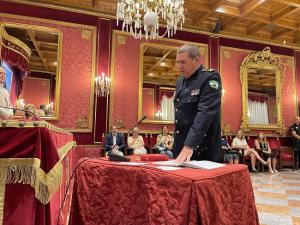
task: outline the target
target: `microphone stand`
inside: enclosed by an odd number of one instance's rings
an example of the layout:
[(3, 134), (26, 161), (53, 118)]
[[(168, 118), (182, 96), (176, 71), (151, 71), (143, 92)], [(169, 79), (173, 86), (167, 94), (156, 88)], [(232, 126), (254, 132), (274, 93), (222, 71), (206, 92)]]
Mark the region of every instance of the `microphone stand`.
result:
[[(109, 159), (109, 161), (130, 161), (130, 159), (129, 158), (125, 156), (121, 156), (116, 154), (110, 153), (108, 153)], [(139, 124), (144, 120), (146, 119), (146, 115), (145, 115), (126, 133), (126, 136), (128, 136), (131, 131)], [(114, 144), (111, 149), (112, 150), (116, 145), (117, 144)]]

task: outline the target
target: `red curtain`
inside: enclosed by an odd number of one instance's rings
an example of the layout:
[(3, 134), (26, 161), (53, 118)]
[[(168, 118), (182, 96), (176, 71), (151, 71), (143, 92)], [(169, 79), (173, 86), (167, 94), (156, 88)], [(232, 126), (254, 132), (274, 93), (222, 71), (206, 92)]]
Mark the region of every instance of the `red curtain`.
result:
[(268, 101), (268, 97), (267, 96), (259, 95), (249, 95), (248, 98), (250, 101), (263, 102), (261, 103), (266, 102)]
[[(1, 54), (1, 59), (16, 67), (22, 71), (28, 72), (29, 70), (29, 61), (21, 54), (6, 47), (6, 46), (11, 44), (8, 41), (4, 40), (3, 40), (4, 46), (2, 43)], [(5, 43), (6, 42), (8, 43)]]

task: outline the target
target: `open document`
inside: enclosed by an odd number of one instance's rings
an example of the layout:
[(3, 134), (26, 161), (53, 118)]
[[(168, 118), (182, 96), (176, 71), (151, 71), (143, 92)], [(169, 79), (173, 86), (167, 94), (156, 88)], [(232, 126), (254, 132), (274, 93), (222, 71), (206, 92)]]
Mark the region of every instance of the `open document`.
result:
[(202, 169), (213, 169), (222, 167), (226, 166), (223, 164), (210, 161), (202, 160), (204, 161), (197, 161), (193, 160), (188, 162), (178, 163), (174, 160), (170, 160), (172, 161), (165, 161), (153, 162), (152, 164), (167, 166), (182, 167), (186, 167)]

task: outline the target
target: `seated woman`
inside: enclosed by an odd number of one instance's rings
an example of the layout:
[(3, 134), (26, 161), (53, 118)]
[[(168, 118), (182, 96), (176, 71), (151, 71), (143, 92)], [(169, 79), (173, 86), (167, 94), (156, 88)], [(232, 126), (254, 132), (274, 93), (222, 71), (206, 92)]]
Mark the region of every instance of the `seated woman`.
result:
[(169, 155), (168, 156), (171, 160), (173, 157), (172, 148), (174, 140), (172, 135), (169, 134), (169, 131), (168, 126), (163, 126), (162, 133), (157, 136), (157, 139), (156, 146), (160, 153), (161, 154)]
[[(254, 143), (257, 150), (261, 150), (263, 154), (263, 158), (265, 161), (266, 159), (268, 163), (269, 173), (273, 174), (275, 171), (275, 173), (279, 172), (276, 170), (277, 157), (276, 152), (272, 152), (268, 142), (266, 138), (262, 132), (260, 132), (259, 134), (258, 132), (257, 138)], [(272, 158), (272, 162), (271, 164), (271, 160)], [(273, 169), (272, 167), (273, 165)]]
[(262, 164), (266, 165), (269, 163), (267, 162), (261, 158), (257, 152), (252, 148), (249, 147), (241, 129), (237, 133), (236, 137), (233, 140), (232, 145), (232, 149), (237, 150), (244, 150), (244, 156), (245, 156), (249, 155), (251, 159), (252, 172), (257, 172), (256, 167), (255, 169), (256, 159), (258, 159)]
[(224, 152), (224, 162), (229, 162), (231, 164), (237, 164), (239, 163), (239, 159), (238, 152), (234, 150), (232, 150), (226, 138), (223, 137), (223, 132), (221, 129), (221, 143), (222, 149)]
[(127, 143), (128, 145), (128, 147), (133, 149), (133, 154), (147, 154), (147, 150), (144, 147), (144, 143), (143, 138), (140, 134), (139, 136), (139, 130), (136, 126), (132, 131), (133, 135), (128, 137)]

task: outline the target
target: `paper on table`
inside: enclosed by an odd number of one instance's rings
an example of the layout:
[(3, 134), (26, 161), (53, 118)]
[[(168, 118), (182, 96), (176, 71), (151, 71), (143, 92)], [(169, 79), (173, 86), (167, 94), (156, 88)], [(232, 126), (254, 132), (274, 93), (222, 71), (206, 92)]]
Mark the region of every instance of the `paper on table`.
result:
[(162, 170), (176, 170), (183, 169), (181, 167), (167, 166), (156, 166), (158, 167), (154, 167)]
[(148, 163), (133, 162), (119, 162), (119, 164), (128, 165), (136, 165), (134, 166), (144, 165)]
[(183, 166), (194, 168), (209, 169), (213, 169), (222, 167), (226, 166), (223, 164), (210, 161), (203, 160), (201, 161), (196, 161), (192, 160), (194, 161), (186, 162), (182, 163), (184, 164)]
[(163, 161), (153, 162), (152, 164), (164, 165), (165, 166), (182, 167), (187, 167), (203, 169), (212, 169), (219, 168), (225, 166), (224, 164), (214, 162), (210, 161), (202, 160), (204, 161), (196, 161), (194, 160), (189, 162), (179, 163), (178, 163), (174, 160), (170, 160), (172, 161)]
[(179, 166), (181, 165), (174, 160), (170, 160), (168, 161), (158, 161), (151, 163), (154, 164), (160, 165), (171, 166)]

